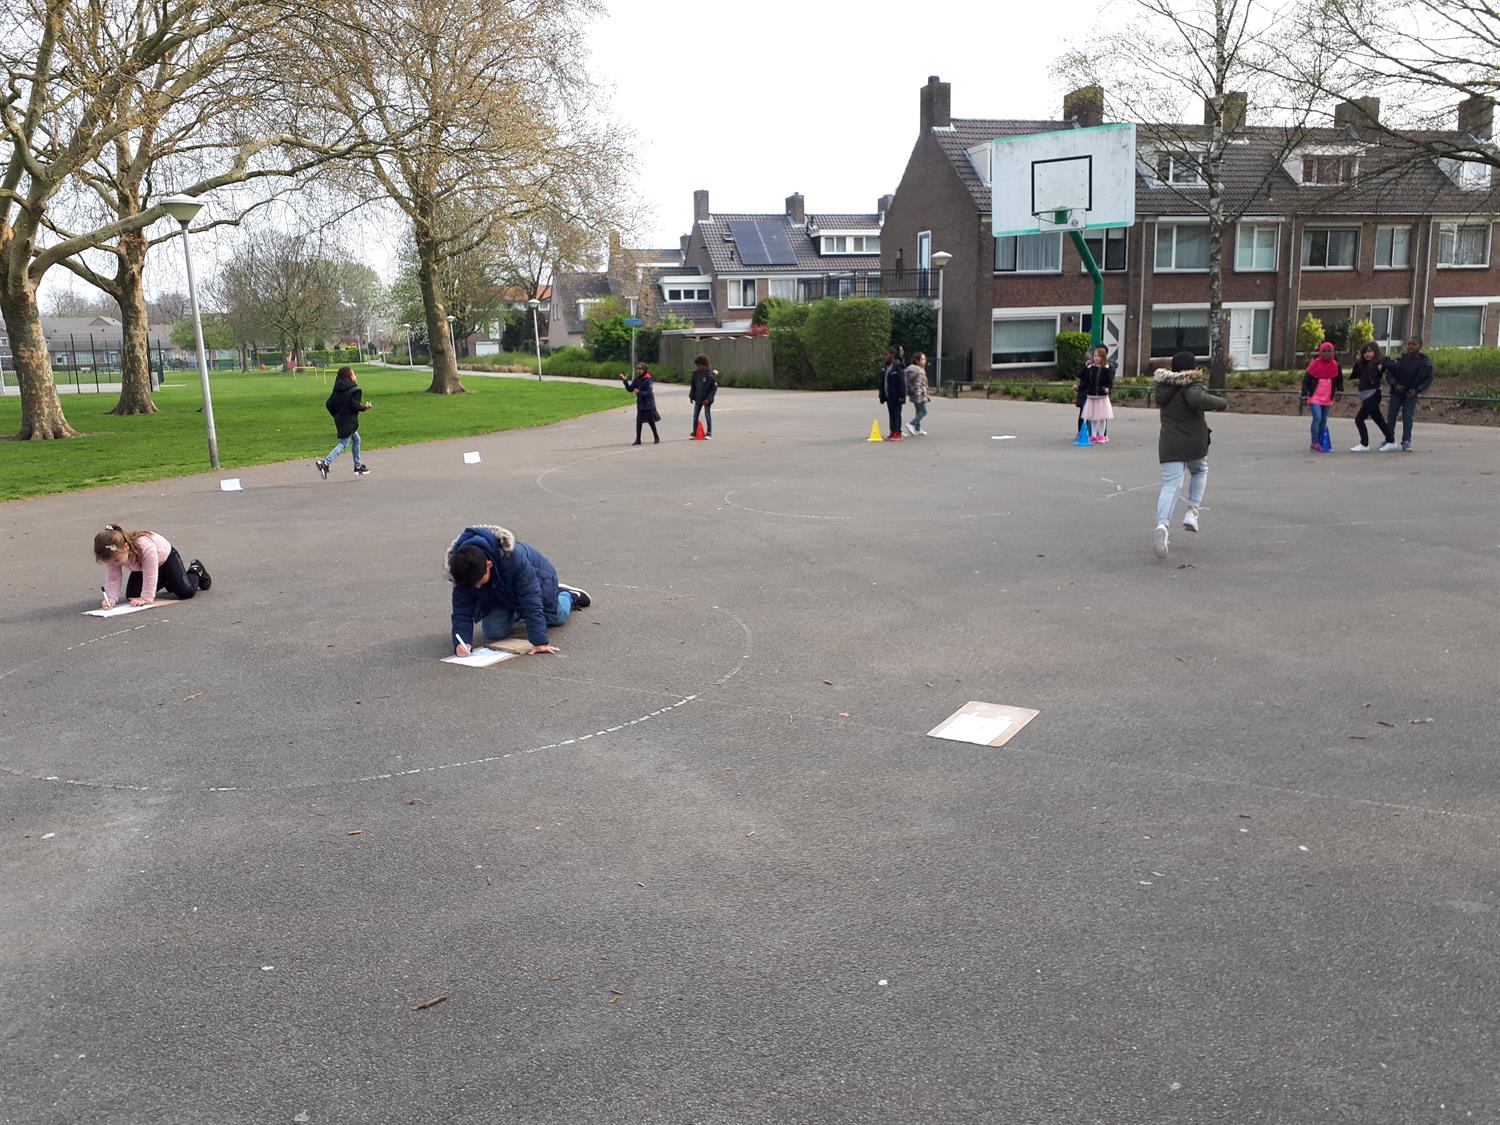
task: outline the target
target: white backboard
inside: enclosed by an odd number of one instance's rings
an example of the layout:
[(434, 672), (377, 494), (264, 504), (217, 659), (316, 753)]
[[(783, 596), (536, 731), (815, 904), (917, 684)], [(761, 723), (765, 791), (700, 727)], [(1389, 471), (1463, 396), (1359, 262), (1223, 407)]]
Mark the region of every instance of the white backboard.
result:
[(992, 229), (995, 237), (1038, 233), (1051, 230), (1090, 230), (1132, 226), (1135, 221), (1135, 125), (1122, 123), (1001, 138), (991, 142)]

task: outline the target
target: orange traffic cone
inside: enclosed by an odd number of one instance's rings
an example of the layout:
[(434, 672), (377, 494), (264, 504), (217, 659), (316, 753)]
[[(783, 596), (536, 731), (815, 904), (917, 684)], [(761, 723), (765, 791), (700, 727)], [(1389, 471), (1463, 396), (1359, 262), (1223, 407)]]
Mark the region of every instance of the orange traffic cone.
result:
[(879, 420), (872, 422), (872, 427), (867, 442), (883, 442), (884, 439), (881, 433)]
[(692, 440), (698, 441), (705, 440), (706, 436), (703, 422), (700, 420), (697, 424)]

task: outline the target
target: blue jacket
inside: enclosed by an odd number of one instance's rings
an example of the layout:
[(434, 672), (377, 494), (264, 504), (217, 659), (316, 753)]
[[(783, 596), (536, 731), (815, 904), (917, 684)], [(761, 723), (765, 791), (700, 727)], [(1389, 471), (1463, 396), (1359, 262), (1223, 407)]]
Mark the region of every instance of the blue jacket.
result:
[(489, 580), (477, 588), (454, 585), (452, 592), (452, 633), (468, 645), (472, 645), (474, 623), (497, 609), (519, 612), (525, 619), (529, 643), (533, 645), (548, 644), (547, 615), (549, 608), (555, 613), (558, 595), (557, 573), (549, 560), (533, 547), (517, 540), (511, 532), (501, 527), (480, 526), (466, 528), (449, 548), (448, 557), (461, 547), (479, 545), (494, 565)]
[(637, 414), (650, 415), (657, 411), (654, 396), (654, 378), (647, 372), (632, 379), (624, 381), (624, 388), (628, 391), (635, 393), (637, 397)]

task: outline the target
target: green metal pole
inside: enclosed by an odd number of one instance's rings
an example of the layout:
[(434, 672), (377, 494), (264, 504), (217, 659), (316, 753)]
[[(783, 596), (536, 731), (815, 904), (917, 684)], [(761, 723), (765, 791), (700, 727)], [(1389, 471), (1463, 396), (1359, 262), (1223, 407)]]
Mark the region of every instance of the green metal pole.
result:
[(1093, 282), (1091, 338), (1091, 348), (1101, 346), (1103, 337), (1103, 311), (1104, 279), (1081, 231), (1075, 230), (1070, 232), (1071, 238)]

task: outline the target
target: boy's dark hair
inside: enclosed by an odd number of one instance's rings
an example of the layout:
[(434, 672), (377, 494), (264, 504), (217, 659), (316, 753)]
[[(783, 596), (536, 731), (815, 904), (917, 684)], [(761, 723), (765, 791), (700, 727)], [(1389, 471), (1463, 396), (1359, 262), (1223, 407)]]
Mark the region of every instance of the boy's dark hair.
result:
[(706, 355), (701, 353), (694, 357), (694, 366), (708, 367), (710, 363), (709, 359)]
[(472, 587), (484, 577), (488, 557), (482, 548), (472, 543), (457, 550), (449, 558), (449, 572), (455, 584), (461, 587)]

